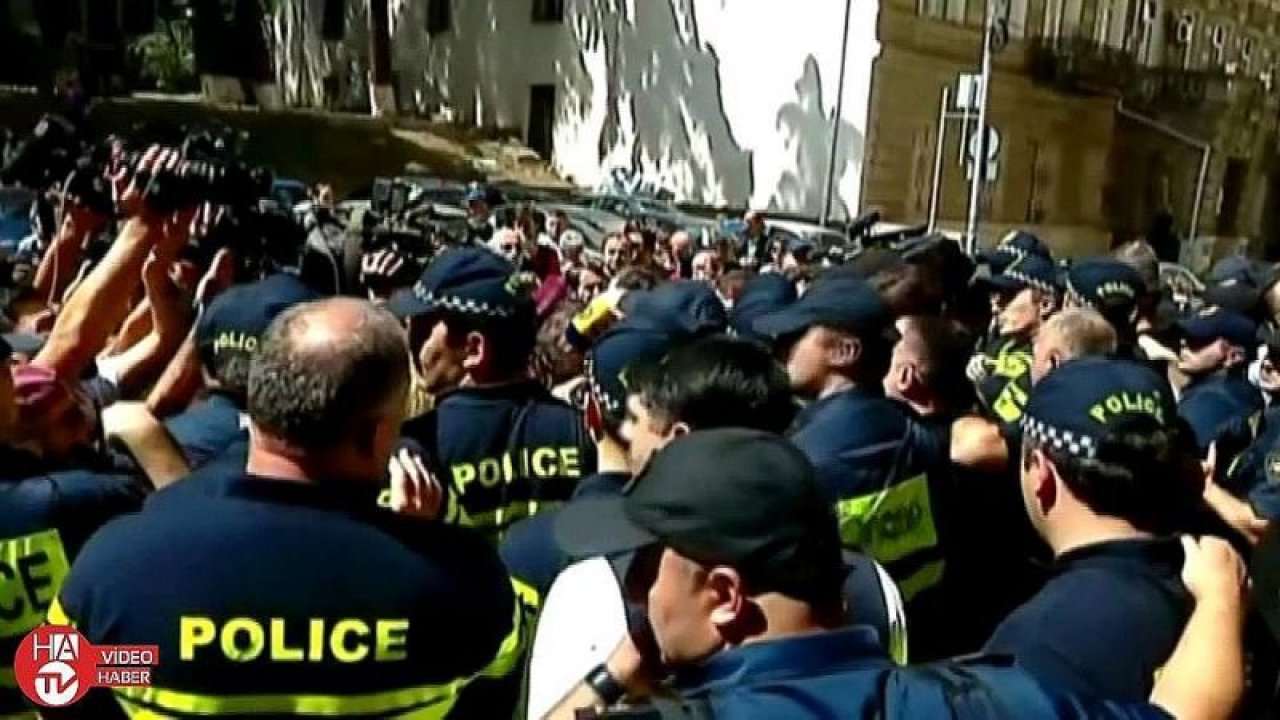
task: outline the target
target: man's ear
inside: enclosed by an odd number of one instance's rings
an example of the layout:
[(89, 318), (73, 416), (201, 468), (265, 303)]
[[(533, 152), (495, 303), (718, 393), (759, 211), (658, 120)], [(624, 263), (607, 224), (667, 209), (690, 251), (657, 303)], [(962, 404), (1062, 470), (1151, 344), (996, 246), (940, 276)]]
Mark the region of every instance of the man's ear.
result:
[(1032, 493), (1038, 505), (1042, 515), (1047, 515), (1058, 503), (1058, 495), (1060, 491), (1058, 485), (1061, 480), (1056, 468), (1052, 464), (1044, 451), (1038, 448), (1032, 451), (1031, 464), (1027, 470), (1032, 486)]
[(464, 338), (463, 353), (463, 367), (468, 370), (472, 370), (482, 367), (492, 361), (489, 356), (490, 346), (487, 340), (481, 333), (472, 331)]
[(723, 630), (736, 624), (742, 616), (748, 601), (741, 576), (735, 569), (719, 566), (708, 570), (705, 585), (707, 589), (715, 595), (715, 606), (711, 609), (710, 621)]
[(855, 364), (862, 355), (862, 343), (859, 339), (839, 334), (829, 350), (829, 359), (833, 365), (841, 367), (849, 367)]

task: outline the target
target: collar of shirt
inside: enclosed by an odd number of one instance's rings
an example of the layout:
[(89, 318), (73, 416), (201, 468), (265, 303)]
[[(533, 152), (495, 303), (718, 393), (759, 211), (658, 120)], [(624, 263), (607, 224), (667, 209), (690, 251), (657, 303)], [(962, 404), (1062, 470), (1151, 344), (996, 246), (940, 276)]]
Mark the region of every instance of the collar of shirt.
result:
[(1096, 568), (1112, 566), (1128, 567), (1153, 567), (1159, 569), (1162, 575), (1169, 574), (1175, 577), (1179, 576), (1185, 556), (1178, 538), (1136, 538), (1101, 542), (1077, 548), (1061, 555), (1053, 565), (1057, 573), (1084, 568)]
[(246, 475), (240, 475), (227, 478), (220, 495), (282, 505), (310, 507), (356, 515), (386, 514), (376, 504), (380, 488), (379, 483), (329, 482), (303, 482)]
[(720, 652), (699, 666), (683, 671), (675, 681), (683, 695), (700, 695), (721, 692), (766, 678), (773, 683), (791, 678), (804, 678), (858, 665), (875, 668), (892, 665), (873, 628), (865, 626), (856, 626), (839, 630), (821, 631), (750, 644)]
[(604, 472), (587, 477), (578, 483), (572, 495), (573, 500), (588, 497), (602, 497), (622, 495), (632, 479), (630, 473)]

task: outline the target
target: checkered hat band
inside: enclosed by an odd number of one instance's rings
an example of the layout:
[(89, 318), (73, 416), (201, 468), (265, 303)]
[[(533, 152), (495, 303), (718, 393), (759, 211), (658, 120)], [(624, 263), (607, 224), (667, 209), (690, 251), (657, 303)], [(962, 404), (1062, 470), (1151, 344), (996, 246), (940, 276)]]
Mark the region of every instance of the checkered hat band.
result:
[(1097, 309), (1095, 303), (1089, 298), (1081, 294), (1068, 280), (1066, 291), (1069, 298), (1079, 305), (1092, 309)]
[(1051, 425), (1028, 415), (1023, 418), (1022, 425), (1024, 434), (1036, 443), (1081, 459), (1094, 459), (1097, 455), (1097, 441), (1092, 437)]
[(1055, 291), (1054, 287), (1040, 279), (1032, 277), (1023, 273), (1017, 269), (1005, 271), (1005, 275), (1020, 282), (1046, 293), (1051, 293)]
[(597, 381), (592, 355), (588, 355), (585, 365), (585, 373), (591, 392), (597, 399), (602, 408), (611, 413), (616, 413), (622, 409), (622, 400), (614, 397)]
[(500, 318), (510, 317), (514, 312), (509, 308), (500, 307), (471, 299), (465, 299), (451, 295), (441, 295), (427, 290), (419, 283), (413, 287), (413, 295), (420, 301), (437, 309), (444, 309), (464, 314)]

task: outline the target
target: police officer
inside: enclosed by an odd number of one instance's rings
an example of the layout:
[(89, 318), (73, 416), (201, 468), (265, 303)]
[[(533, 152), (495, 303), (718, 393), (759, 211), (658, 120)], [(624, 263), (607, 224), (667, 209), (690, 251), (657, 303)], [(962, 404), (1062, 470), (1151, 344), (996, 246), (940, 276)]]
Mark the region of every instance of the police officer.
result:
[(758, 318), (754, 329), (774, 340), (775, 346), (785, 356), (792, 389), (813, 401), (798, 414), (789, 436), (816, 467), (819, 481), (837, 507), (843, 541), (851, 549), (859, 549), (886, 564), (907, 600), (937, 584), (943, 575), (941, 512), (945, 507), (947, 451), (925, 427), (913, 421), (907, 408), (882, 396), (882, 385), (896, 337), (889, 311), (877, 292), (857, 275), (843, 274), (819, 280), (803, 295), (786, 309)]
[(388, 307), (398, 316), (409, 321), (410, 339), (426, 388), (437, 396), (434, 409), (404, 426), (405, 438), (448, 491), (442, 510), (444, 521), (476, 528), (497, 539), (512, 523), (536, 513), (542, 507), (569, 499), (579, 480), (592, 474), (595, 466), (594, 450), (577, 411), (553, 396), (529, 374), (536, 337), (535, 308), (531, 293), (533, 279), (485, 248), (465, 247), (445, 251), (426, 268), (417, 284), (393, 297)]
[(196, 325), (195, 338), (206, 394), (203, 400), (165, 422), (165, 426), (183, 452), (192, 468), (197, 468), (220, 455), (235, 443), (246, 438), (246, 423), (242, 421), (246, 398), (250, 363), (270, 322), (281, 312), (296, 304), (318, 299), (319, 295), (292, 275), (277, 274), (252, 284), (233, 287), (216, 298), (203, 312)]
[(1001, 272), (983, 281), (998, 294), (997, 332), (1002, 340), (985, 377), (978, 384), (978, 396), (983, 405), (1003, 423), (1014, 423), (1020, 418), (1031, 384), (1029, 375), (1031, 363), (1032, 340), (1043, 322), (1058, 309), (1057, 269), (1050, 258), (1037, 254), (1027, 254), (1013, 260)]
[[(12, 445), (18, 418), (13, 375), (8, 370), (10, 347), (0, 339), (0, 398), (0, 566), (0, 580), (6, 600), (0, 618), (0, 651), (11, 678), (11, 661), (23, 635), (41, 624), (66, 576), (69, 566), (91, 534), (113, 517), (139, 509), (147, 487), (144, 481), (130, 476), (101, 474), (82, 470), (49, 471), (47, 462)], [(12, 681), (0, 683), (0, 714), (9, 717), (34, 717)]]
[(547, 716), (553, 720), (588, 717), (659, 717), (659, 712), (606, 710), (626, 698), (643, 699), (667, 671), (675, 671), (674, 686), (682, 701), (676, 708), (656, 699), (664, 717), (790, 718), (794, 717), (887, 718), (981, 717), (1056, 718), (1164, 717), (1159, 711), (1050, 697), (1020, 671), (981, 662), (935, 666), (926, 672), (897, 670), (866, 626), (845, 627), (840, 588), (844, 573), (837, 522), (810, 463), (797, 449), (776, 435), (736, 428), (691, 433), (674, 441), (658, 454), (628, 496), (568, 509), (557, 524), (560, 539), (584, 554), (610, 554), (638, 548), (647, 555), (647, 610), (651, 631), (627, 637), (606, 662), (597, 667)]
[(1014, 655), (1022, 666), (1050, 686), (1122, 701), (1148, 697), (1156, 674), (1176, 645), (1190, 611), (1190, 599), (1179, 577), (1184, 557), (1179, 539), (1168, 535), (1197, 506), (1203, 488), (1199, 463), (1184, 446), (1186, 440), (1168, 384), (1146, 366), (1132, 361), (1100, 357), (1073, 360), (1052, 371), (1035, 386), (1023, 421), (1022, 492), (1033, 525), (1055, 553), (1054, 576), (1037, 595), (1006, 618), (987, 643), (986, 652)]
[[(1253, 321), (1243, 314), (1215, 307), (1208, 307), (1177, 323), (1182, 345), (1179, 357), (1179, 370), (1191, 378), (1191, 382), (1183, 391), (1177, 412), (1191, 425), (1202, 456), (1206, 453), (1210, 445), (1221, 440), (1230, 423), (1263, 409), (1263, 395), (1247, 378), (1247, 368), (1258, 329)], [(1243, 446), (1234, 449), (1237, 453)]]
[(152, 672), (152, 687), (97, 691), (75, 709), (80, 716), (98, 719), (140, 715), (226, 717), (246, 715), (407, 716), (431, 707), (430, 717), (498, 717), (512, 713), (513, 696), (470, 692), (477, 682), (510, 675), (521, 647), (519, 612), (508, 579), (495, 552), (480, 537), (459, 528), (404, 519), (377, 508), (373, 501), (398, 437), (411, 372), (403, 331), (394, 317), (364, 301), (342, 298), (295, 306), (278, 317), (264, 337), (250, 371), (248, 405), (253, 431), (247, 467), (221, 478), (219, 491), (208, 496), (176, 494), (101, 530), (86, 547), (48, 616), (54, 624), (73, 624), (94, 644), (158, 644), (161, 662)]
[(1064, 282), (1064, 306), (1089, 308), (1098, 312), (1111, 323), (1117, 334), (1117, 356), (1147, 362), (1137, 345), (1137, 325), (1139, 317), (1139, 303), (1147, 290), (1138, 271), (1128, 264), (1113, 258), (1094, 257), (1075, 261), (1066, 270)]

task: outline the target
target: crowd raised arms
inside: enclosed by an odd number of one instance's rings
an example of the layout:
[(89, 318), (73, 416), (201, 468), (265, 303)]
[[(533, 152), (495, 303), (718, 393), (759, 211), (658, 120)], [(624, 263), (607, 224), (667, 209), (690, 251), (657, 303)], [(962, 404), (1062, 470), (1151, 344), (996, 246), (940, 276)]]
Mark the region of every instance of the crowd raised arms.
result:
[[(92, 139), (71, 134), (53, 152), (32, 144), (20, 179), (60, 213), (12, 262), (32, 265), (7, 298), (0, 402), (0, 650), (20, 660), (0, 676), (0, 715), (63, 717), (716, 718), (1261, 718), (1280, 708), (1280, 537), (1271, 525), (1280, 514), (1280, 346), (1273, 266), (1232, 258), (1196, 297), (1162, 286), (1157, 255), (1140, 240), (1106, 256), (1063, 259), (1031, 232), (1014, 232), (972, 258), (943, 235), (879, 247), (822, 245), (755, 212), (713, 231), (680, 215), (624, 218), (599, 237), (584, 237), (572, 201), (549, 213), (476, 184), (465, 192), (457, 223), (415, 224), (412, 209), (379, 198), (359, 223), (343, 217), (326, 190), (300, 218), (265, 206), (252, 164), (230, 154), (196, 160), (187, 143), (92, 153)], [(68, 705), (50, 708), (22, 653), (42, 625), (74, 631), (111, 661)], [(100, 184), (55, 177), (55, 159), (70, 155)]]

